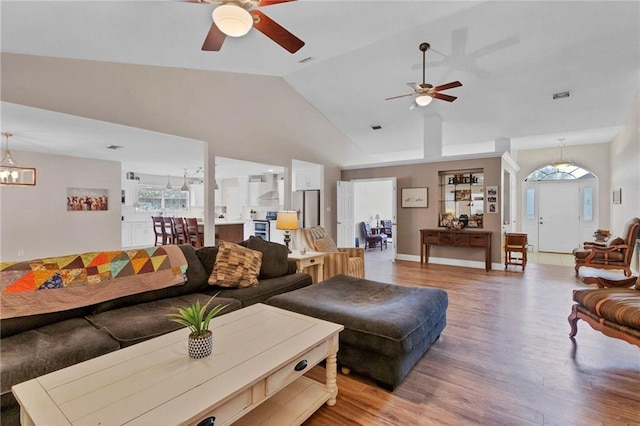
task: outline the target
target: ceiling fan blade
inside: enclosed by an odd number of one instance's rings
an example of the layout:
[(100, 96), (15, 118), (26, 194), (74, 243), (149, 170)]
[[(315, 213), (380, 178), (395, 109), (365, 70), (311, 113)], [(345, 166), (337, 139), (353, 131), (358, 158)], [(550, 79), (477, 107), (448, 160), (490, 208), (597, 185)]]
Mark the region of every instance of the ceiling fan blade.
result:
[(413, 82), (411, 83), (407, 83), (407, 85), (417, 91), (419, 91), (421, 90), (421, 86), (417, 83)]
[(389, 98), (384, 99), (386, 100), (390, 100), (399, 98), (403, 97), (412, 96), (416, 94), (414, 93), (410, 93), (412, 94), (408, 94), (397, 96), (391, 97)]
[(257, 5), (259, 7), (261, 7), (273, 5), (283, 3), (291, 2), (297, 0), (260, 0)]
[(438, 86), (433, 89), (436, 91), (440, 91), (449, 89), (462, 86), (462, 83), (458, 81), (454, 81), (449, 83)]
[(261, 32), (285, 49), (291, 53), (295, 53), (306, 44), (287, 30), (260, 11), (256, 10), (249, 11), (254, 17), (254, 27)]
[(435, 92), (431, 94), (432, 97), (438, 99), (450, 102), (456, 101), (457, 97), (444, 94)]
[(418, 107), (417, 102), (416, 104), (415, 100), (410, 104), (409, 109), (410, 110), (414, 109)]
[(215, 23), (212, 22), (210, 29), (206, 38), (202, 46), (202, 51), (219, 51), (226, 37), (226, 35), (219, 30)]

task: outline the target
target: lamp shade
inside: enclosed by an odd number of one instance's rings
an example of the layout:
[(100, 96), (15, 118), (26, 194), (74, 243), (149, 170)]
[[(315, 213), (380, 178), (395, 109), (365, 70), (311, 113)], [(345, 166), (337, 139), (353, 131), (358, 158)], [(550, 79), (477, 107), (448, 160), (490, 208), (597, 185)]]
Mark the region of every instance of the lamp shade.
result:
[(228, 36), (235, 37), (240, 37), (246, 35), (253, 25), (253, 18), (249, 12), (242, 7), (232, 4), (224, 4), (215, 8), (212, 13), (213, 21), (221, 32)]
[(283, 230), (294, 230), (298, 229), (298, 216), (296, 211), (278, 211), (277, 216), (276, 229)]
[(426, 95), (422, 95), (415, 99), (416, 104), (417, 104), (420, 106), (425, 106), (429, 104), (430, 104), (433, 99), (431, 96)]

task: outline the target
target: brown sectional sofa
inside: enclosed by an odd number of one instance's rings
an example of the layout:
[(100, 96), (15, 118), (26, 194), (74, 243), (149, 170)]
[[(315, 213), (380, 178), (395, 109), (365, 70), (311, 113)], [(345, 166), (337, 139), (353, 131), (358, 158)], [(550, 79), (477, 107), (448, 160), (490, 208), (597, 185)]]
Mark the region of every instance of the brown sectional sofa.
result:
[[(180, 325), (168, 320), (165, 315), (176, 307), (188, 305), (199, 299), (203, 304), (214, 294), (220, 292), (216, 300), (218, 304), (229, 304), (222, 314), (256, 303), (261, 303), (270, 297), (311, 285), (311, 278), (308, 274), (296, 273), (295, 261), (287, 261), (286, 274), (273, 278), (260, 278), (258, 286), (246, 288), (223, 288), (209, 285), (208, 281), (217, 253), (217, 247), (207, 247), (195, 249), (190, 245), (180, 245), (188, 263), (186, 284), (113, 299), (90, 306), (46, 314), (4, 319), (0, 323), (0, 335), (1, 410), (0, 417), (2, 426), (19, 425), (19, 407), (11, 392), (11, 386), (51, 372), (178, 329)], [(268, 259), (264, 266), (269, 268)]]

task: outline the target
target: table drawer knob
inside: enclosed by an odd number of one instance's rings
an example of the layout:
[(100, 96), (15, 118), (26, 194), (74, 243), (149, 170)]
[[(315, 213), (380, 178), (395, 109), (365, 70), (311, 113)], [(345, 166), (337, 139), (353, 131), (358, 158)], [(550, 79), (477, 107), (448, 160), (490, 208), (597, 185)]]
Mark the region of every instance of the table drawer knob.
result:
[(315, 259), (310, 259), (309, 263), (310, 262), (311, 263), (315, 263)]
[(303, 360), (296, 364), (296, 366), (294, 368), (295, 371), (301, 371), (307, 368), (307, 360)]
[(199, 422), (197, 426), (214, 426), (215, 424), (215, 420), (216, 418), (212, 416), (205, 419), (200, 422)]

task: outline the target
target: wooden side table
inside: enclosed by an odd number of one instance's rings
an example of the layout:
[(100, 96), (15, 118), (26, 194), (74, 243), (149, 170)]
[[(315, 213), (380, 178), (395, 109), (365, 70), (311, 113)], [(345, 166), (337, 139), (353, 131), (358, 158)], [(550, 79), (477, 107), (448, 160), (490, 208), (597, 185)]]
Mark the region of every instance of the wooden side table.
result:
[(312, 282), (315, 284), (324, 280), (323, 275), (324, 253), (320, 252), (308, 251), (304, 254), (301, 254), (299, 250), (293, 250), (293, 252), (289, 254), (288, 258), (296, 261), (297, 268), (298, 272), (304, 272), (309, 274), (312, 278)]

